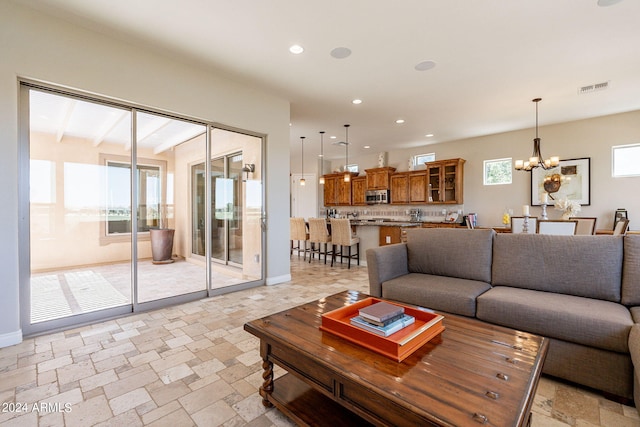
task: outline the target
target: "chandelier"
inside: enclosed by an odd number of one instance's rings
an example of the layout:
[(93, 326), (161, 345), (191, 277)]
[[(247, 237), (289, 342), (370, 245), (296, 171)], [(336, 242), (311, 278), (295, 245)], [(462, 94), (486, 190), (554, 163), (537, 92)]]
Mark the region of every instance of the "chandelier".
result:
[(521, 171), (530, 171), (536, 168), (540, 167), (545, 170), (555, 167), (559, 165), (559, 156), (553, 156), (547, 159), (543, 158), (541, 153), (540, 144), (541, 140), (538, 136), (538, 104), (541, 98), (536, 98), (532, 100), (536, 105), (536, 136), (533, 141), (533, 152), (528, 161), (518, 160), (515, 161), (515, 169)]

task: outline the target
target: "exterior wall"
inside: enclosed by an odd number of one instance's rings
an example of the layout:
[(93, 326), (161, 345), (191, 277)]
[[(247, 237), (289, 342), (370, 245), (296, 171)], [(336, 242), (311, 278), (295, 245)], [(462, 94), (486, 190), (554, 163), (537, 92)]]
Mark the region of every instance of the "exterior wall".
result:
[(27, 182), (27, 177), (20, 178), (18, 111), (18, 79), (22, 77), (52, 83), (219, 123), (267, 135), (265, 179), (269, 187), (281, 191), (267, 191), (266, 210), (267, 217), (266, 268), (268, 285), (289, 280), (288, 239), (281, 237), (288, 235), (288, 190), (288, 171), (278, 159), (289, 159), (289, 103), (248, 86), (201, 65), (158, 54), (148, 47), (139, 47), (68, 23), (33, 10), (18, 3), (0, 2), (0, 120), (0, 199), (4, 202), (0, 214), (0, 290), (0, 347), (20, 342), (19, 255), (25, 256), (25, 242), (19, 242), (18, 231), (22, 219), (18, 214), (18, 194), (21, 183)]

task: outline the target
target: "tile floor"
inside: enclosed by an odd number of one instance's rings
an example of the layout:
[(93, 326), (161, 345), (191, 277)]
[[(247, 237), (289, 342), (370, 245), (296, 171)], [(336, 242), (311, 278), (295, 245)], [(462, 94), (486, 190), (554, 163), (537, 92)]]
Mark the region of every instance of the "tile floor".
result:
[[(0, 425), (5, 426), (192, 426), (289, 426), (294, 425), (276, 410), (263, 408), (257, 389), (262, 382), (258, 340), (242, 329), (246, 321), (347, 289), (368, 290), (366, 268), (339, 266), (334, 269), (317, 262), (307, 264), (294, 257), (292, 263), (292, 282), (228, 294), (142, 314), (137, 314), (93, 325), (28, 339), (18, 345), (0, 350)], [(640, 426), (640, 418), (635, 408), (621, 405), (605, 399), (593, 392), (543, 377), (536, 393), (533, 426)]]

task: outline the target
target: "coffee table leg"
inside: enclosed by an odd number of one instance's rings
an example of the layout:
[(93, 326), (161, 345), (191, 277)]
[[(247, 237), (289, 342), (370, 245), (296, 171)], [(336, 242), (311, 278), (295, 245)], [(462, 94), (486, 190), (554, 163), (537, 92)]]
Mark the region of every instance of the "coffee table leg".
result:
[(273, 363), (268, 360), (269, 346), (263, 341), (261, 344), (261, 355), (263, 359), (262, 368), (263, 366), (263, 372), (262, 376), (264, 381), (262, 385), (259, 390), (259, 393), (263, 398), (262, 402), (265, 407), (272, 407), (273, 405), (268, 399), (268, 395), (272, 393), (274, 388), (273, 379)]

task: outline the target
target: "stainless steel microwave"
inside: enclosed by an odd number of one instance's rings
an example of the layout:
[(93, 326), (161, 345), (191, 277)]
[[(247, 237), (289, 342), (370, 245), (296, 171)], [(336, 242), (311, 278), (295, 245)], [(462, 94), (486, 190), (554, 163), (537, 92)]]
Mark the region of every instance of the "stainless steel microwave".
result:
[(366, 199), (366, 203), (371, 205), (374, 204), (386, 204), (390, 203), (390, 197), (389, 190), (367, 190), (365, 194)]

